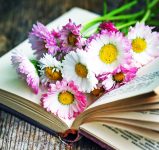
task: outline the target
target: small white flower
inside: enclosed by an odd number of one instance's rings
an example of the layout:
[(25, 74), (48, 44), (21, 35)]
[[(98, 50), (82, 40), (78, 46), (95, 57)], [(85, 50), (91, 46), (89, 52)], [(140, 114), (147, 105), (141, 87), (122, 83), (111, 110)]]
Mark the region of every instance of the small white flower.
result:
[(40, 73), (41, 77), (40, 76), (41, 82), (42, 84), (47, 85), (49, 83), (54, 83), (58, 80), (61, 80), (62, 79), (61, 68), (62, 70), (61, 65), (62, 64), (53, 57), (53, 56), (49, 54), (45, 54), (44, 57), (39, 60), (40, 66), (40, 71), (39, 69)]
[(76, 52), (71, 52), (65, 56), (63, 63), (62, 61), (63, 68), (62, 72), (63, 78), (64, 78), (68, 81), (74, 81), (75, 83), (79, 88), (82, 92), (89, 92), (95, 88), (98, 81), (96, 77), (95, 78), (95, 73), (93, 71), (94, 66), (92, 66), (92, 61), (94, 61), (90, 59), (88, 53), (85, 51), (79, 49), (78, 48)]

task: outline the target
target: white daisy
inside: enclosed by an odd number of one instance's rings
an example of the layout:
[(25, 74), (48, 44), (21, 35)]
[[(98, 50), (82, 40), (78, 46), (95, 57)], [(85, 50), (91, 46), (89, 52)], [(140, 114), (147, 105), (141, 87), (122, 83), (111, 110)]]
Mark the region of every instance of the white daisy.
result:
[(41, 82), (42, 84), (46, 86), (49, 83), (54, 83), (58, 80), (61, 80), (62, 79), (61, 68), (61, 63), (54, 58), (53, 56), (49, 54), (45, 54), (44, 57), (39, 60), (40, 66), (40, 71), (39, 69), (40, 73), (41, 77), (40, 76)]
[(128, 34), (128, 38), (131, 42), (132, 50), (131, 49), (133, 57), (133, 58), (137, 67), (140, 67), (147, 64), (148, 63), (156, 57), (159, 56), (159, 47), (158, 43), (159, 39), (159, 34), (156, 32), (152, 32), (153, 27), (150, 27), (144, 24), (145, 23), (138, 23), (140, 22), (136, 23), (135, 27), (131, 27), (129, 32)]
[(88, 47), (87, 50), (90, 54), (94, 61), (96, 68), (96, 72), (97, 74), (101, 74), (104, 72), (111, 72), (115, 69), (121, 64), (123, 65), (123, 64), (127, 63), (128, 59), (131, 59), (129, 51), (131, 47), (130, 48), (130, 44), (127, 38), (123, 36), (123, 34), (119, 32), (114, 33), (116, 32), (109, 33), (109, 31), (106, 35), (106, 33), (102, 34), (95, 39), (90, 42)]
[(92, 61), (88, 55), (89, 54), (85, 51), (79, 49), (78, 48), (76, 52), (71, 52), (65, 56), (65, 57), (62, 63), (63, 67), (62, 73), (63, 77), (64, 78), (68, 81), (69, 81), (73, 80), (75, 83), (79, 88), (82, 92), (89, 92), (95, 88), (98, 81), (96, 77), (95, 78), (95, 73), (93, 71)]

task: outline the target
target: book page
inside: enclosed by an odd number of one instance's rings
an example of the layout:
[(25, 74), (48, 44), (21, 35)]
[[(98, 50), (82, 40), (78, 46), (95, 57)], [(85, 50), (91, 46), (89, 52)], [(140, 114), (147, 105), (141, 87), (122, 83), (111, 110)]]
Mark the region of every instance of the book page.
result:
[(80, 126), (81, 130), (82, 130), (96, 138), (104, 143), (108, 144), (109, 145), (115, 149), (122, 150), (158, 150), (159, 148), (159, 142), (153, 141), (155, 140), (150, 140), (149, 138), (145, 138), (142, 136), (129, 132), (128, 131), (106, 125), (97, 123), (91, 123), (89, 124), (82, 125), (81, 128)]
[[(153, 122), (144, 121), (136, 120), (127, 119), (119, 118), (121, 119), (117, 118), (113, 118), (99, 117), (94, 117), (93, 120), (93, 122), (106, 123), (104, 124), (111, 123), (122, 124), (130, 126), (142, 128), (155, 131), (159, 132), (159, 128), (157, 127), (159, 127), (159, 123)], [(92, 119), (89, 120), (91, 121), (87, 120), (87, 123), (92, 122)]]
[(146, 121), (159, 123), (159, 110), (150, 110), (152, 111), (148, 111), (134, 112), (123, 112), (113, 113), (106, 115), (103, 116), (105, 117), (117, 118), (130, 119), (142, 121)]
[(156, 58), (154, 61), (142, 68), (137, 72), (137, 76), (133, 80), (117, 89), (114, 90), (110, 92), (105, 94), (102, 96), (95, 102), (91, 105), (87, 109), (104, 104), (115, 101), (124, 99), (125, 98), (136, 96), (142, 94), (151, 92), (156, 88), (159, 86), (159, 58)]

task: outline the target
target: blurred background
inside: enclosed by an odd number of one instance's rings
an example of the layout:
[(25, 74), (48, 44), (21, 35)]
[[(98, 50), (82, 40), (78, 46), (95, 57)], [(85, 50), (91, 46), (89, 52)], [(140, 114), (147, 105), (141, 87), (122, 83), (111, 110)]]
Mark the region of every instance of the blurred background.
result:
[[(28, 33), (31, 29), (33, 23), (36, 23), (36, 21), (39, 21), (46, 25), (47, 24), (67, 11), (73, 7), (80, 7), (94, 12), (100, 14), (102, 14), (102, 8), (103, 0), (0, 0), (0, 56), (20, 43), (27, 38), (28, 34)], [(121, 5), (122, 1), (123, 0), (118, 0), (114, 1), (108, 0), (108, 2), (109, 10), (113, 9)]]
[[(28, 34), (32, 27), (32, 24), (36, 23), (36, 21), (40, 21), (41, 22), (45, 25), (52, 21), (73, 7), (78, 7), (89, 10), (98, 14), (102, 15), (103, 11), (103, 0), (0, 0), (0, 56), (2, 55), (20, 43), (27, 38)], [(110, 11), (120, 6), (122, 6), (122, 4), (126, 2), (130, 2), (132, 0), (107, 0), (108, 11)], [(142, 8), (147, 0), (139, 0), (138, 5), (134, 7), (135, 8), (131, 11), (134, 12)], [(158, 9), (156, 9), (157, 13), (155, 12), (158, 16), (157, 15), (157, 20), (159, 20), (159, 13)]]
[[(103, 0), (0, 0), (0, 56), (1, 56), (19, 44), (27, 38), (29, 30), (30, 31), (31, 31), (32, 25), (38, 21), (42, 22), (45, 25), (52, 21), (73, 7), (79, 7), (93, 12), (101, 15), (103, 12)], [(83, 138), (75, 145), (76, 149), (88, 149), (86, 150), (92, 149), (90, 150), (97, 149), (101, 149), (100, 147), (91, 141), (85, 138)], [(127, 1), (132, 1), (130, 0), (107, 0), (108, 10), (109, 11), (116, 8), (120, 6), (122, 6), (123, 3)], [(13, 118), (15, 117), (11, 115), (4, 112), (3, 113), (0, 109), (0, 127), (4, 121), (5, 120), (9, 118)], [(139, 0), (139, 2), (137, 6), (131, 11), (135, 12), (137, 9), (141, 9), (144, 6), (145, 0)], [(2, 137), (0, 132), (0, 137), (2, 141), (4, 138), (8, 139), (6, 138), (8, 137)], [(159, 12), (157, 17), (156, 15), (156, 20), (159, 20)], [(17, 122), (22, 122), (22, 120), (16, 119)], [(57, 140), (58, 139), (54, 139), (55, 143), (56, 145)], [(42, 135), (47, 135), (44, 131)], [(34, 127), (31, 128), (36, 130), (38, 130)], [(158, 11), (158, 9), (157, 9), (153, 11)], [(54, 144), (53, 147), (57, 147)], [(57, 148), (60, 149), (64, 149), (62, 148)], [(6, 124), (7, 126), (7, 121)]]

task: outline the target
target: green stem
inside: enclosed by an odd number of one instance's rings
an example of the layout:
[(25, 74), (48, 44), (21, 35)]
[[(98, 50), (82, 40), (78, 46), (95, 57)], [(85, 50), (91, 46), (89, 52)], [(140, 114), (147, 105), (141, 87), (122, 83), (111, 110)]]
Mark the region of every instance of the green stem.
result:
[(141, 21), (141, 22), (145, 22), (149, 17), (150, 16), (150, 12), (151, 12), (149, 8), (146, 13)]
[(146, 0), (146, 5), (148, 10), (148, 7), (150, 2), (149, 1), (151, 0)]
[(92, 26), (97, 23), (103, 21), (100, 19), (104, 17), (99, 17), (97, 18), (96, 18), (93, 20), (83, 25), (83, 27), (81, 31), (81, 33), (83, 33), (87, 30)]
[(137, 13), (125, 15), (114, 16), (110, 17), (112, 16), (105, 16), (107, 15), (100, 17), (96, 18), (88, 23), (84, 25), (81, 31), (82, 34), (84, 32), (91, 27), (93, 25), (99, 22), (105, 21), (108, 20), (112, 21), (115, 20), (119, 20), (132, 19), (133, 17), (133, 19), (138, 17), (142, 15), (144, 12), (143, 10), (138, 12)]
[(142, 15), (143, 13), (144, 15), (144, 10), (138, 12), (137, 13), (125, 15), (115, 16), (110, 17), (110, 19), (108, 16), (109, 20), (121, 20), (132, 19), (133, 17), (133, 19), (138, 17)]
[(159, 1), (159, 0), (153, 0), (148, 6), (149, 9), (153, 8)]
[(38, 61), (34, 59), (30, 59), (30, 61), (34, 66), (36, 70), (38, 75), (40, 76), (39, 69), (40, 71), (39, 62)]
[(135, 21), (131, 21), (127, 23), (123, 24), (119, 26), (117, 26), (118, 31), (119, 30), (126, 27), (130, 26), (136, 23), (138, 21), (133, 20)]
[[(91, 27), (99, 22), (105, 21), (108, 20), (112, 21), (119, 20), (123, 20), (128, 19), (133, 20), (140, 16), (144, 14), (144, 12), (146, 11), (142, 10), (134, 14), (123, 15), (115, 16), (113, 16), (124, 11), (130, 8), (136, 4), (137, 4), (137, 0), (133, 0), (132, 2), (128, 3), (121, 7), (114, 10), (107, 14), (106, 13), (106, 9), (103, 10), (105, 11), (103, 11), (105, 15), (103, 16), (98, 17), (89, 22), (84, 25), (83, 26), (82, 31), (81, 29), (81, 33), (83, 33), (89, 29)], [(148, 10), (144, 16), (142, 20), (142, 21), (146, 21), (150, 15), (150, 9), (152, 9), (159, 1), (159, 0), (152, 0), (150, 3), (149, 0), (147, 0), (147, 6), (148, 4), (147, 8)], [(128, 27), (126, 26), (134, 24), (137, 22), (135, 21), (131, 21), (129, 22), (119, 26), (119, 30), (121, 28)], [(106, 8), (106, 0), (104, 0), (104, 6), (105, 4), (104, 8)]]
[(106, 15), (107, 11), (107, 2), (108, 1), (104, 0), (103, 7), (103, 15)]
[(126, 4), (123, 6), (114, 10), (107, 14), (108, 16), (112, 16), (124, 11), (130, 8), (136, 4), (137, 4), (137, 0), (135, 0), (131, 2), (127, 4)]
[(103, 16), (98, 17), (87, 23), (83, 25), (83, 27), (81, 31), (83, 33), (84, 32), (93, 25), (99, 22), (105, 20), (102, 18), (106, 18), (104, 19), (106, 20), (108, 16), (110, 17), (121, 12), (130, 8), (136, 4), (137, 4), (137, 0), (135, 0), (131, 2), (127, 4), (126, 4), (123, 6), (114, 10), (107, 14)]

